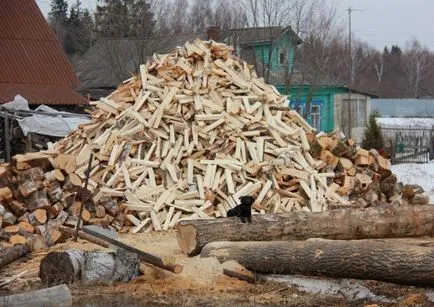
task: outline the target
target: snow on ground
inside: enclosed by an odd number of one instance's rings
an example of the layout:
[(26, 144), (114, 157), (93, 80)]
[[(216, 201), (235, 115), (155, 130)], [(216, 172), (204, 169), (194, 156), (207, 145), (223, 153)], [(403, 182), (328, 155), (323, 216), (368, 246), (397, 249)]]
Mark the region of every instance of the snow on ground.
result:
[(434, 125), (434, 118), (376, 118), (377, 123), (383, 128), (411, 128), (415, 129), (420, 128), (431, 129)]
[(416, 184), (422, 186), (425, 191), (430, 198), (431, 203), (434, 203), (434, 160), (429, 163), (421, 164), (412, 163), (408, 163), (392, 165), (392, 170), (394, 174), (398, 177), (398, 181), (400, 181), (406, 184)]

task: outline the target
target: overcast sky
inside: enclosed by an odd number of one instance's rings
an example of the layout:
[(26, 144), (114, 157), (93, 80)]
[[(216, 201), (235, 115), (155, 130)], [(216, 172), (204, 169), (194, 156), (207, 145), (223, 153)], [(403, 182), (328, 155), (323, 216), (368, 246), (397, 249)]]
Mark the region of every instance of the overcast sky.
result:
[[(322, 1), (336, 2), (341, 17), (346, 26), (348, 25), (348, 12), (345, 10), (349, 7), (362, 10), (353, 12), (353, 35), (357, 38), (366, 41), (377, 49), (381, 50), (387, 45), (396, 44), (404, 48), (407, 40), (415, 36), (424, 45), (434, 51), (434, 0), (324, 0)], [(36, 0), (44, 15), (47, 15), (50, 8), (50, 0)], [(95, 8), (96, 0), (80, 0), (83, 6), (92, 10)], [(69, 0), (70, 3), (75, 3), (75, 0)]]

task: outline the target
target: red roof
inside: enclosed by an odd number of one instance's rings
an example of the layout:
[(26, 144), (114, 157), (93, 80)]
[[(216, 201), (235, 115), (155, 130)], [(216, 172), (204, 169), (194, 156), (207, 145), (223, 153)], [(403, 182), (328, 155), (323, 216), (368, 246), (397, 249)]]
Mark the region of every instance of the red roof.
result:
[(0, 103), (11, 101), (15, 95), (20, 94), (28, 100), (30, 104), (75, 105), (85, 104), (89, 101), (72, 89), (79, 85), (79, 81), (73, 70), (72, 66), (59, 44), (55, 35), (48, 25), (34, 0), (0, 0)]

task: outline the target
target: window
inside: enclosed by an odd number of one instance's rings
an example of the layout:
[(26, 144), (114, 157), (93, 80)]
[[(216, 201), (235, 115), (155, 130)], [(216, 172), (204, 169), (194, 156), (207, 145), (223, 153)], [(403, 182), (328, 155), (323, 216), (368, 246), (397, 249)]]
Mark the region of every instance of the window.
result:
[(281, 65), (285, 65), (287, 64), (287, 60), (288, 54), (287, 50), (282, 48), (283, 49), (279, 49), (279, 64)]
[[(348, 120), (354, 123), (356, 127), (363, 127), (366, 125), (367, 119), (367, 103), (366, 99), (351, 99), (351, 104), (347, 103), (350, 101), (348, 99), (344, 99), (342, 104), (344, 104), (342, 109), (343, 113), (343, 117), (341, 117), (345, 120)], [(349, 115), (351, 117), (348, 119)]]
[(320, 106), (318, 105), (314, 105), (312, 106), (311, 107), (311, 122), (312, 126), (320, 130), (321, 117), (320, 112)]

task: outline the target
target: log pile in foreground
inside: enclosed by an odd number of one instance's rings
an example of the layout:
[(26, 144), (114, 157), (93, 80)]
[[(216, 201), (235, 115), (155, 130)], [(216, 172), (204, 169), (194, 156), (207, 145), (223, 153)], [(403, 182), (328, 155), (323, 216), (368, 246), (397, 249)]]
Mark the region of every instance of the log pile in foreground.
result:
[(401, 207), (395, 206), (358, 209), (352, 209), (332, 210), (314, 213), (302, 212), (293, 212), (277, 215), (266, 215), (254, 216), (251, 224), (243, 224), (236, 218), (220, 219), (209, 221), (202, 220), (184, 221), (178, 225), (177, 234), (178, 243), (182, 251), (189, 256), (197, 255), (206, 244), (217, 241), (280, 241), (305, 240), (311, 238), (321, 238), (335, 240), (351, 240), (375, 238), (396, 238), (430, 236), (434, 235), (434, 205), (426, 206), (411, 206)]
[(434, 286), (434, 254), (432, 246), (426, 246), (426, 241), (420, 244), (412, 242), (408, 243), (403, 240), (351, 240), (347, 241), (337, 240), (311, 239), (304, 241), (243, 242), (215, 242), (207, 244), (202, 251), (201, 257), (216, 257), (222, 262), (230, 260), (235, 260), (249, 270), (260, 273), (283, 274), (298, 274), (344, 278), (371, 279), (404, 284), (430, 286)]
[[(82, 202), (86, 205), (82, 216), (84, 223), (111, 226), (119, 231), (156, 231), (172, 229), (179, 221), (189, 219), (211, 219), (224, 216), (229, 209), (236, 205), (241, 196), (254, 195), (257, 199), (254, 209), (256, 213), (281, 213), (293, 211), (320, 212), (334, 206), (349, 206), (351, 197), (364, 197), (366, 207), (388, 201), (402, 202), (395, 188), (396, 178), (390, 171), (390, 163), (376, 152), (360, 149), (350, 140), (344, 141), (336, 137), (315, 135), (315, 131), (297, 112), (288, 109), (286, 97), (256, 76), (253, 67), (233, 56), (231, 46), (197, 40), (193, 43), (188, 43), (169, 54), (154, 55), (152, 61), (140, 66), (140, 75), (129, 79), (109, 96), (93, 103), (92, 121), (51, 147), (49, 151), (15, 156), (11, 165), (0, 169), (0, 200), (3, 204), (0, 214), (1, 236), (13, 244), (22, 244), (31, 235), (36, 234), (51, 245), (62, 238), (57, 225), (75, 226)], [(90, 173), (89, 188), (92, 195), (83, 190), (86, 169), (91, 154), (95, 156)]]

